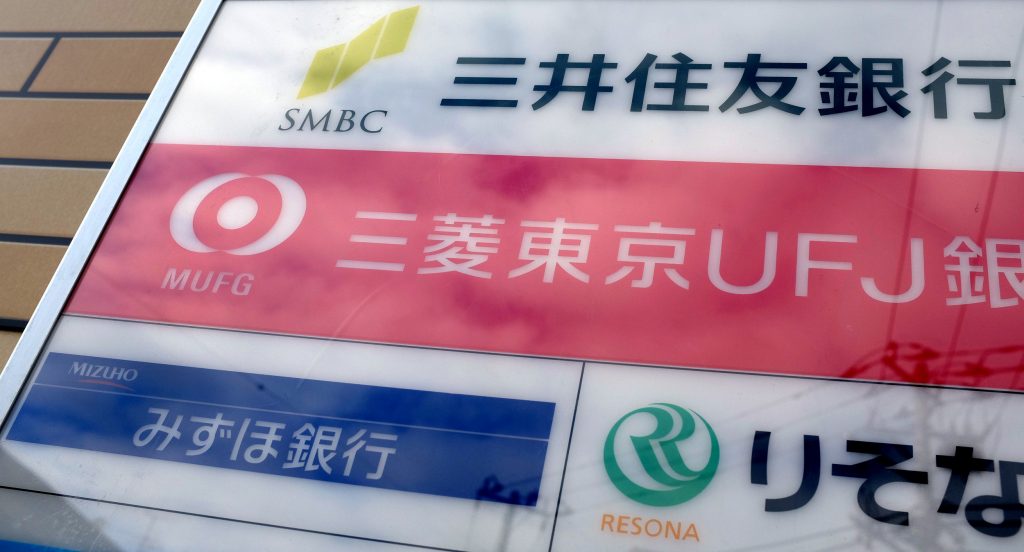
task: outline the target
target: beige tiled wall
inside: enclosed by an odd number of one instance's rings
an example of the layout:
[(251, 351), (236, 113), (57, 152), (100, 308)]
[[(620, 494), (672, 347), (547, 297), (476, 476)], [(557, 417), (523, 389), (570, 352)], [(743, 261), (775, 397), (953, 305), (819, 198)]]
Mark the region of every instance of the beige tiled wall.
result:
[(164, 66), (152, 63), (156, 59), (167, 59), (177, 44), (177, 39), (155, 38), (120, 39), (116, 38), (68, 38), (60, 41), (32, 85), (31, 90), (41, 92), (55, 91), (133, 93), (146, 92), (152, 89)]
[(20, 90), (47, 49), (51, 41), (47, 39), (23, 38), (2, 38), (0, 44), (0, 91), (15, 91)]
[(66, 248), (61, 246), (12, 243), (0, 243), (0, 267), (4, 267), (6, 282), (4, 286), (0, 286), (0, 317), (11, 319), (28, 319)]
[(4, 363), (83, 216), (177, 42), (200, 0), (0, 0), (0, 241), (0, 367)]
[(0, 166), (0, 234), (39, 236), (72, 237), (104, 178), (106, 171), (99, 169)]
[(25, 158), (51, 160), (111, 161), (116, 155), (139, 113), (144, 102), (136, 100), (69, 99), (1, 98), (0, 103), (0, 120), (4, 129), (0, 136), (0, 158)]
[(43, 32), (90, 32), (131, 31), (141, 32), (168, 31), (180, 31), (184, 29), (195, 10), (198, 0), (0, 0), (0, 13), (4, 14), (0, 26), (2, 31)]

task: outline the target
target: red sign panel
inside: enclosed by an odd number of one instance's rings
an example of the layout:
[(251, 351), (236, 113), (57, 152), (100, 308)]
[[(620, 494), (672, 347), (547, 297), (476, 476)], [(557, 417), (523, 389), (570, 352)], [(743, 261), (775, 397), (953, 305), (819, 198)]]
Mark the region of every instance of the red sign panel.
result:
[(1024, 313), (1024, 243), (1019, 208), (1024, 202), (1024, 173), (880, 168), (768, 165), (393, 152), (343, 151), (155, 144), (151, 146), (72, 299), (70, 313), (325, 337), (550, 356), (753, 371), (1018, 389), (1024, 348), (1018, 341)]

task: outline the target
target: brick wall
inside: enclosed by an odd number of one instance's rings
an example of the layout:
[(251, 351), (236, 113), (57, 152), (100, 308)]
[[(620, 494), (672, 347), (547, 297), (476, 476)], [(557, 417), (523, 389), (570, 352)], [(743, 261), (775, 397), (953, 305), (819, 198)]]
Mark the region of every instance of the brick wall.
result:
[(4, 364), (97, 190), (196, 7), (199, 0), (0, 0), (0, 367)]

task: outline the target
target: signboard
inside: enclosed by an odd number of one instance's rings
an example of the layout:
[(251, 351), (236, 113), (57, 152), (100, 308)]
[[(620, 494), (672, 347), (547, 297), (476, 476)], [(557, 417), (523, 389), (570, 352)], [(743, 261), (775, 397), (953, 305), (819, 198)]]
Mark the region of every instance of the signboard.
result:
[(6, 414), (0, 441), (0, 512), (17, 522), (0, 529), (0, 540), (59, 549), (546, 550), (809, 550), (842, 549), (1015, 550), (1021, 548), (1024, 387), (1024, 103), (1019, 86), (1024, 5), (1004, 2), (904, 2), (899, 4), (750, 2), (533, 3), (204, 2), (0, 383)]

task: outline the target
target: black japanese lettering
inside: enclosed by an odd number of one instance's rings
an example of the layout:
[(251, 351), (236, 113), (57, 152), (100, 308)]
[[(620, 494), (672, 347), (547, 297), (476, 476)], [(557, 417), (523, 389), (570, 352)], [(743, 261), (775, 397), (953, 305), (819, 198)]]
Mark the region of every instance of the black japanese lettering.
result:
[[(926, 94), (932, 94), (934, 118), (938, 119), (947, 119), (947, 103), (946, 84), (953, 79), (953, 75), (946, 71), (944, 71), (931, 82), (922, 88), (921, 91)], [(930, 76), (947, 67), (952, 62), (944, 57), (940, 57), (937, 61), (921, 72), (924, 76)]]
[(881, 522), (897, 525), (909, 526), (909, 513), (891, 510), (879, 505), (875, 497), (880, 488), (887, 484), (901, 482), (920, 484), (925, 484), (929, 481), (927, 472), (890, 468), (913, 457), (913, 447), (909, 445), (850, 440), (847, 443), (847, 452), (877, 455), (873, 458), (853, 465), (834, 464), (832, 468), (832, 476), (866, 479), (858, 490), (857, 497), (858, 504), (862, 511), (870, 517)]
[[(898, 101), (908, 95), (902, 88), (904, 80), (903, 73), (903, 60), (899, 58), (863, 58), (862, 63), (862, 116), (870, 116), (880, 114), (890, 109), (901, 117), (905, 117), (911, 112)], [(884, 105), (875, 105), (875, 92), (877, 92)], [(890, 89), (897, 89), (893, 93)]]
[[(761, 62), (761, 54), (748, 54), (746, 61), (742, 62), (727, 62), (723, 65), (727, 68), (743, 69), (740, 80), (732, 94), (719, 107), (720, 111), (725, 112), (730, 108), (749, 91), (753, 93), (760, 101), (740, 108), (736, 111), (743, 114), (768, 107), (772, 107), (794, 115), (800, 115), (805, 108), (781, 101), (794, 89), (797, 77), (793, 76), (768, 76), (758, 75), (758, 71), (764, 69), (807, 69), (807, 63), (791, 63)], [(779, 85), (770, 95), (760, 87), (764, 83), (773, 83)]]
[[(1024, 516), (1024, 504), (1021, 504), (1019, 493), (1018, 478), (1024, 474), (1024, 463), (1019, 462), (999, 461), (999, 472), (1001, 487), (1001, 496), (989, 495), (976, 497), (967, 503), (965, 510), (965, 516), (971, 527), (984, 534), (995, 537), (1007, 538), (1015, 536), (1020, 530)], [(983, 514), (987, 510), (998, 510), (1002, 511), (1003, 519), (997, 523), (986, 520)]]
[[(605, 62), (605, 54), (593, 54), (591, 62), (569, 62), (569, 54), (558, 54), (554, 62), (541, 62), (539, 67), (552, 69), (550, 84), (534, 86), (534, 91), (544, 92), (541, 98), (532, 104), (534, 110), (542, 108), (555, 98), (562, 91), (583, 93), (582, 111), (594, 111), (598, 94), (612, 91), (614, 87), (601, 85), (601, 78), (603, 70), (617, 68), (617, 63)], [(566, 73), (570, 69), (588, 69), (588, 77), (585, 85), (568, 85), (564, 84)]]
[[(518, 100), (512, 99), (457, 98), (443, 98), (439, 104), (444, 107), (460, 107), (515, 108), (518, 104)], [(526, 58), (510, 57), (458, 57), (456, 63), (462, 65), (520, 66), (525, 64)], [(517, 83), (517, 77), (479, 76), (455, 76), (453, 83), (457, 85), (479, 85), (512, 86)]]
[(936, 465), (941, 468), (950, 470), (950, 478), (941, 503), (937, 511), (946, 514), (954, 514), (958, 513), (963, 497), (969, 475), (974, 472), (994, 472), (994, 464), (992, 460), (974, 457), (974, 447), (967, 447), (957, 446), (953, 456), (943, 455), (936, 455)]
[(656, 82), (652, 85), (655, 89), (666, 88), (673, 89), (672, 102), (668, 104), (648, 103), (645, 109), (655, 111), (709, 111), (709, 105), (686, 105), (686, 94), (689, 89), (707, 89), (707, 83), (701, 83), (689, 82), (690, 70), (707, 70), (711, 68), (711, 64), (695, 64), (691, 58), (682, 53), (677, 53), (672, 56), (676, 63), (659, 63), (655, 64), (656, 56), (652, 54), (647, 54), (638, 66), (624, 79), (628, 83), (633, 82), (634, 86), (631, 104), (631, 111), (638, 112), (643, 110), (649, 75), (652, 65), (657, 70), (671, 69), (675, 71), (675, 77), (673, 81), (667, 82)]
[[(813, 497), (817, 490), (820, 478), (821, 464), (820, 438), (816, 435), (803, 435), (803, 469), (800, 485), (796, 492), (788, 496), (780, 498), (770, 498), (765, 500), (765, 512), (784, 512), (798, 509), (806, 505)], [(751, 484), (767, 485), (767, 468), (768, 452), (771, 432), (757, 431), (754, 438), (751, 460)]]
[(828, 77), (829, 81), (821, 82), (820, 87), (820, 95), (822, 104), (828, 107), (818, 109), (820, 115), (829, 115), (857, 111), (858, 82), (849, 80), (860, 72), (860, 68), (847, 57), (834, 57), (824, 66), (818, 70), (818, 74), (823, 77)]
[[(973, 116), (977, 119), (1000, 119), (1006, 116), (1005, 105), (1005, 87), (1016, 85), (1015, 79), (973, 78), (956, 78), (957, 84), (974, 85), (983, 85), (989, 87), (990, 109), (986, 112), (975, 112)], [(960, 60), (957, 64), (961, 67), (1006, 68), (1011, 66), (1010, 61)]]

